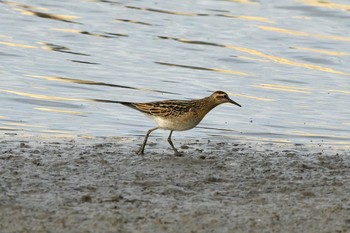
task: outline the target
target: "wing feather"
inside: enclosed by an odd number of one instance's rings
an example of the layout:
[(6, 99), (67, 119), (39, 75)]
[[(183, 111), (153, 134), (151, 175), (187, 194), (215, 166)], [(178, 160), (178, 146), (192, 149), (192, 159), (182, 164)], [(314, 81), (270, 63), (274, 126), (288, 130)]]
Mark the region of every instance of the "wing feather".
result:
[(198, 103), (194, 101), (185, 100), (183, 101), (173, 100), (169, 100), (167, 101), (154, 102), (142, 103), (128, 103), (127, 107), (128, 106), (140, 111), (146, 114), (154, 116), (168, 117), (171, 116), (178, 116), (182, 114), (184, 114), (190, 111), (194, 107), (198, 105)]

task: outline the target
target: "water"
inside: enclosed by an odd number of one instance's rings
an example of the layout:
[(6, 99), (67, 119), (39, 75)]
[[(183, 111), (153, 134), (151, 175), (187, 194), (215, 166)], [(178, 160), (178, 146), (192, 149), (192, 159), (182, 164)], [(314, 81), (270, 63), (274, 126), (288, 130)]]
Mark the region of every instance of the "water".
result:
[(7, 134), (42, 134), (50, 136), (80, 135), (85, 136), (139, 136), (155, 125), (142, 115), (124, 106), (87, 101), (92, 98), (97, 99), (129, 101), (150, 101), (166, 99), (182, 99), (201, 98), (216, 90), (227, 91), (232, 98), (243, 106), (221, 105), (210, 113), (196, 129), (176, 134), (182, 138), (200, 138), (218, 140), (223, 137), (242, 140), (310, 144), (320, 143), (340, 148), (350, 148), (350, 37), (349, 28), (350, 4), (345, 0), (321, 1), (308, 0), (292, 1), (255, 1), (251, 0), (223, 1), (116, 1), (88, 0), (72, 1), (23, 0), (19, 1), (0, 1), (1, 22), (0, 33), (1, 84), (0, 89), (0, 129)]

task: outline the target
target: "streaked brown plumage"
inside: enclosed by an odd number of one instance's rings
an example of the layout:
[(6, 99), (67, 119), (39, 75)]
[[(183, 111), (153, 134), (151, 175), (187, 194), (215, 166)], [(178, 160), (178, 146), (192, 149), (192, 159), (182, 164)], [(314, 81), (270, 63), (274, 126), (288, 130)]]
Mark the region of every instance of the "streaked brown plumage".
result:
[(172, 131), (181, 131), (190, 129), (196, 126), (210, 110), (223, 103), (231, 103), (240, 106), (239, 104), (230, 99), (226, 93), (221, 91), (216, 91), (211, 95), (202, 99), (186, 100), (171, 100), (152, 102), (143, 103), (121, 102), (117, 102), (119, 103), (137, 110), (143, 113), (147, 116), (155, 120), (158, 126), (149, 130), (146, 135), (143, 144), (137, 154), (143, 154), (146, 143), (151, 132), (157, 129), (163, 129), (170, 130), (168, 141), (177, 156), (180, 154), (174, 146), (171, 140)]

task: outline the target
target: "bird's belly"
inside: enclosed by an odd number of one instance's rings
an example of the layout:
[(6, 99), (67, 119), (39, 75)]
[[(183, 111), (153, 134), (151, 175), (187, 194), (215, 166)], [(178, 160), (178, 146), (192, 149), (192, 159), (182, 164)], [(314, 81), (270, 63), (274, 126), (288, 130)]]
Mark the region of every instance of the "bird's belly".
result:
[(159, 128), (170, 130), (181, 131), (188, 130), (196, 126), (201, 120), (202, 119), (187, 117), (182, 117), (173, 119), (175, 118), (170, 119), (164, 118), (155, 118), (155, 120)]

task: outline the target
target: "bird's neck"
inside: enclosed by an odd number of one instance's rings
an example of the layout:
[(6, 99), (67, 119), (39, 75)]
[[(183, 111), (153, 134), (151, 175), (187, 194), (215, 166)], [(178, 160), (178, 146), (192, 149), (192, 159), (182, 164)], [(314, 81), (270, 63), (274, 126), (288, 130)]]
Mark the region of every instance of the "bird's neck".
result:
[(205, 104), (203, 104), (204, 109), (205, 107), (206, 113), (204, 114), (206, 114), (212, 110), (214, 108), (219, 105), (217, 102), (210, 97), (207, 97), (202, 99)]

